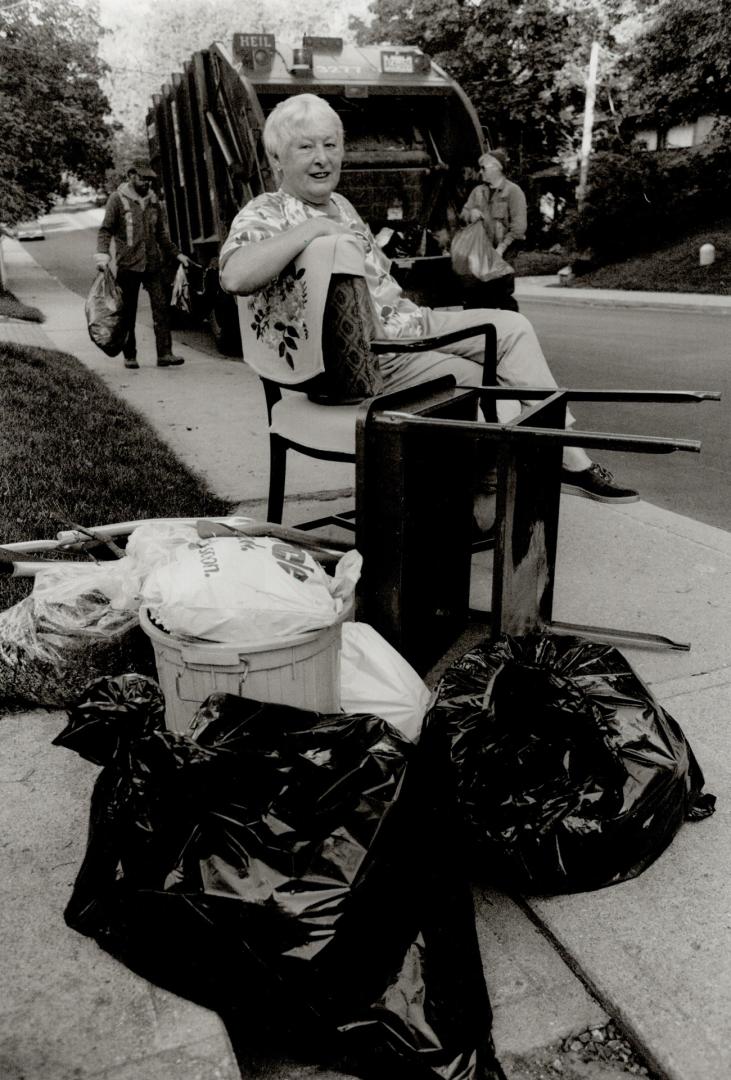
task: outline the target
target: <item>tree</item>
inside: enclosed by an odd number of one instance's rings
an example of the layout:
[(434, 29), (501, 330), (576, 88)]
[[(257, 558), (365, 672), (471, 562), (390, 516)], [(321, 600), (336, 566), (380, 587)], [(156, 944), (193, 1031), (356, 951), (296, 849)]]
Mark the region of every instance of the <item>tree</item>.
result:
[(357, 18), (350, 21), (361, 42), (387, 41), (420, 46), (460, 82), (474, 103), (493, 144), (504, 143), (522, 160), (523, 170), (552, 162), (569, 162), (578, 154), (586, 72), (592, 40), (597, 39), (602, 45), (601, 83), (599, 89), (599, 107), (611, 112), (613, 104), (608, 95), (617, 60), (626, 46), (620, 40), (620, 30), (631, 25), (650, 0), (445, 0), (413, 0), (405, 6), (401, 0), (374, 0), (369, 10), (375, 15), (370, 26)]
[(661, 0), (627, 58), (626, 69), (630, 79), (631, 98), (636, 108), (652, 113), (654, 120), (661, 126), (696, 119), (699, 115), (731, 116), (731, 0)]
[(145, 134), (145, 115), (156, 93), (195, 51), (207, 49), (214, 40), (230, 47), (234, 32), (272, 32), (278, 41), (296, 45), (304, 33), (342, 35), (346, 32), (348, 13), (365, 12), (368, 0), (301, 0), (295, 5), (287, 0), (221, 0), (112, 0), (100, 0), (101, 19), (108, 31), (102, 43), (102, 53), (110, 69), (105, 85), (115, 117), (132, 137)]
[(110, 161), (109, 151), (110, 129), (104, 120), (110, 107), (98, 84), (105, 70), (98, 56), (99, 27), (94, 18), (94, 4), (82, 7), (73, 0), (0, 0), (0, 219), (12, 224), (51, 208), (54, 194), (62, 190), (66, 172), (93, 186), (100, 185)]

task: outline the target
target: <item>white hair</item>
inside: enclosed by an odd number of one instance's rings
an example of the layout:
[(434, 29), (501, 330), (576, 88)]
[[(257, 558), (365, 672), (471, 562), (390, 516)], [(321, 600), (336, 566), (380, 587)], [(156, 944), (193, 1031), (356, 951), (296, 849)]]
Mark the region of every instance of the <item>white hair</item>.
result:
[(500, 153), (496, 154), (489, 151), (480, 156), (478, 159), (478, 166), (482, 167), (489, 162), (492, 162), (498, 165), (503, 173), (505, 170), (505, 163), (504, 156)]
[(321, 118), (331, 120), (341, 147), (344, 141), (344, 133), (342, 121), (337, 113), (323, 98), (311, 93), (302, 93), (285, 99), (274, 108), (267, 118), (264, 126), (263, 139), (265, 148), (270, 157), (279, 159), (287, 144), (301, 131), (303, 124), (308, 118)]

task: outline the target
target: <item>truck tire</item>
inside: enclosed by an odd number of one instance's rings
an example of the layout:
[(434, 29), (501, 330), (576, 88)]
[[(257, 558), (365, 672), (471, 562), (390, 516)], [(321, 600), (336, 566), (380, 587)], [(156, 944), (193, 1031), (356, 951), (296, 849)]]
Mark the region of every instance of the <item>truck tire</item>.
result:
[(230, 296), (219, 291), (209, 315), (209, 326), (217, 348), (221, 354), (231, 356), (242, 356), (243, 352), (238, 319), (238, 313), (235, 300)]

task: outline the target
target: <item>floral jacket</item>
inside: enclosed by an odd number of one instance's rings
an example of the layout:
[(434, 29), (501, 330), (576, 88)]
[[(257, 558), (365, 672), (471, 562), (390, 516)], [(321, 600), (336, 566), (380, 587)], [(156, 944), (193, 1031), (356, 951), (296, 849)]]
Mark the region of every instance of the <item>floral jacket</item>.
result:
[[(389, 273), (390, 262), (377, 245), (370, 229), (345, 197), (335, 193), (331, 199), (340, 212), (341, 219), (358, 239), (364, 250), (365, 277), (373, 305), (386, 337), (393, 338), (423, 335), (425, 326), (423, 310), (404, 296), (401, 287)], [(314, 216), (325, 216), (325, 213), (280, 190), (259, 195), (245, 205), (235, 218), (220, 254), (220, 266), (223, 267), (233, 251), (245, 244), (258, 242), (297, 225)]]

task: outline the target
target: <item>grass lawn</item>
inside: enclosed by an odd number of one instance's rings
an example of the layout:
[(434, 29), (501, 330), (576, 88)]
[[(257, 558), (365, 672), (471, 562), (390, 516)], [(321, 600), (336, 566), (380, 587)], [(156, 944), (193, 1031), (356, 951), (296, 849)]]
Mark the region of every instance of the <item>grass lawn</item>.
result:
[(26, 305), (18, 300), (12, 293), (0, 287), (0, 317), (4, 317), (35, 322), (44, 322), (44, 315), (37, 308)]
[[(578, 287), (700, 293), (731, 295), (731, 219), (726, 219), (707, 229), (694, 231), (683, 239), (652, 252), (630, 258), (622, 262), (605, 266), (593, 272), (576, 277), (574, 284)], [(701, 244), (712, 242), (716, 249), (716, 260), (710, 267), (699, 266), (699, 251)]]
[[(577, 274), (573, 283), (575, 287), (589, 287), (626, 290), (703, 293), (731, 296), (731, 219), (725, 219), (707, 229), (694, 231), (680, 241), (676, 241), (654, 251), (637, 255), (620, 262), (610, 264), (588, 273)], [(561, 268), (570, 262), (569, 256), (537, 251), (526, 251), (518, 254), (514, 261), (516, 276), (556, 275)], [(699, 251), (701, 244), (712, 242), (716, 250), (715, 261), (710, 267), (699, 266)]]
[(569, 262), (567, 255), (548, 252), (534, 251), (521, 251), (512, 261), (517, 276), (522, 277), (544, 275), (555, 275), (563, 267)]
[[(192, 474), (157, 436), (147, 420), (118, 398), (74, 357), (61, 352), (0, 342), (0, 460), (4, 464), (0, 481), (0, 543), (37, 539), (50, 539), (72, 523), (85, 526), (155, 517), (227, 515), (233, 507), (210, 493), (201, 479)], [(27, 579), (0, 579), (0, 609), (10, 606), (27, 593), (33, 581)]]

